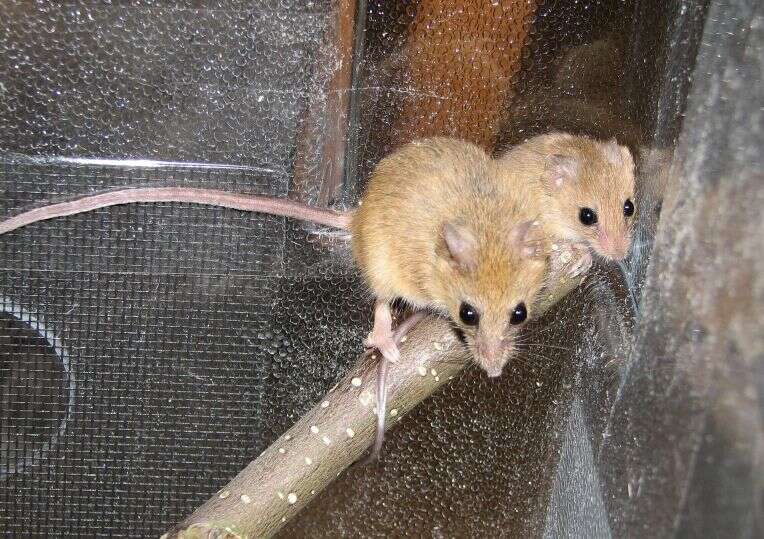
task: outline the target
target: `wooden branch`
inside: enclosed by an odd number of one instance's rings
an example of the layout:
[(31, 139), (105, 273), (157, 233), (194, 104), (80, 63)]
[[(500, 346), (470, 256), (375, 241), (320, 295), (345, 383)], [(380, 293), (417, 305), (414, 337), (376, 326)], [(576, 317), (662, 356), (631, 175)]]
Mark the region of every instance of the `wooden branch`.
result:
[[(349, 466), (358, 460), (374, 440), (376, 419), (375, 408), (375, 387), (378, 359), (377, 354), (364, 353), (358, 363), (337, 386), (330, 390), (318, 404), (231, 481), (163, 538), (231, 538), (270, 537), (274, 534)], [(388, 428), (392, 427), (413, 408), (440, 387), (458, 374), (468, 363), (469, 355), (457, 338), (448, 321), (437, 317), (428, 317), (413, 328), (401, 344), (401, 360), (388, 369)], [(576, 260), (574, 259), (549, 280), (554, 284), (537, 309), (537, 317), (581, 283), (581, 278), (571, 279), (563, 277)]]

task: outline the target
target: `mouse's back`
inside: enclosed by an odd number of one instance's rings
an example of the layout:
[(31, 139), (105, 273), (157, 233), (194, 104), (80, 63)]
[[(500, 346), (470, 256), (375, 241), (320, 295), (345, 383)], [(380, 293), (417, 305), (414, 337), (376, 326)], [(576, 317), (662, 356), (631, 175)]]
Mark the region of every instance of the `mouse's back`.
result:
[(376, 293), (383, 297), (402, 295), (413, 301), (424, 294), (421, 284), (427, 277), (425, 268), (433, 263), (434, 247), (441, 233), (442, 224), (451, 218), (474, 197), (472, 191), (489, 175), (491, 160), (481, 148), (467, 142), (448, 138), (430, 138), (409, 143), (381, 160), (370, 176), (359, 207), (354, 213), (351, 225), (353, 252), (359, 267)]

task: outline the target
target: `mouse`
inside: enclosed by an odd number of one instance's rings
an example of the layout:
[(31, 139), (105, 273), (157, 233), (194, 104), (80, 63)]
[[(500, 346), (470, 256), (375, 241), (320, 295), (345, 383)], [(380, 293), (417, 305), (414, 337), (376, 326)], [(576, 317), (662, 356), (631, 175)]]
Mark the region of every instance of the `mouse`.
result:
[(622, 262), (630, 250), (636, 209), (634, 193), (635, 187), (635, 164), (630, 150), (613, 139), (605, 141), (561, 132), (553, 132), (533, 137), (499, 155), (498, 159), (505, 168), (504, 177), (521, 177), (534, 189), (541, 207), (544, 230), (552, 242), (552, 251), (560, 251), (559, 242), (567, 242), (580, 257), (577, 265), (571, 270), (574, 275), (588, 270), (592, 262), (591, 252), (608, 261)]
[[(416, 312), (434, 312), (450, 319), (459, 331), (476, 363), (491, 377), (498, 377), (514, 351), (516, 333), (529, 317), (547, 276), (548, 245), (535, 209), (532, 190), (503, 180), (498, 162), (477, 145), (459, 140), (435, 137), (413, 142), (380, 161), (368, 180), (359, 206), (354, 212), (350, 226), (354, 259), (376, 297), (374, 325), (365, 345), (379, 349), (388, 361), (397, 362), (399, 355), (391, 327), (390, 303), (397, 298)], [(372, 455), (378, 455), (384, 431), (385, 405), (385, 384), (377, 384), (377, 437)], [(379, 381), (386, 364), (384, 360), (380, 365)]]
[[(475, 361), (490, 377), (499, 377), (514, 349), (514, 335), (532, 314), (533, 305), (544, 284), (548, 260), (548, 244), (540, 222), (534, 211), (533, 190), (502, 181), (497, 160), (473, 143), (451, 138), (436, 137), (409, 142), (381, 160), (373, 170), (356, 209), (344, 212), (313, 207), (290, 200), (186, 187), (154, 187), (121, 189), (36, 208), (0, 222), (0, 235), (43, 220), (86, 212), (110, 206), (133, 203), (172, 202), (197, 203), (285, 216), (349, 231), (353, 257), (375, 301), (373, 327), (363, 345), (380, 350), (384, 361), (398, 362), (400, 356), (393, 330), (391, 302), (398, 299), (416, 311), (434, 312), (450, 318), (463, 335)], [(385, 379), (382, 367), (377, 382), (378, 418), (377, 447), (384, 432)]]
[(532, 190), (514, 188), (498, 175), (497, 162), (478, 146), (461, 140), (435, 137), (411, 143), (380, 161), (368, 180), (360, 205), (354, 212), (350, 226), (354, 259), (377, 298), (376, 309), (380, 326), (375, 325), (368, 342), (397, 360), (388, 330), (389, 304), (397, 297), (413, 309), (437, 312), (451, 319), (464, 334), (475, 361), (492, 377), (499, 376), (513, 347), (512, 337), (516, 329), (528, 318), (532, 304), (543, 285), (546, 271), (548, 246), (536, 214), (532, 210)]

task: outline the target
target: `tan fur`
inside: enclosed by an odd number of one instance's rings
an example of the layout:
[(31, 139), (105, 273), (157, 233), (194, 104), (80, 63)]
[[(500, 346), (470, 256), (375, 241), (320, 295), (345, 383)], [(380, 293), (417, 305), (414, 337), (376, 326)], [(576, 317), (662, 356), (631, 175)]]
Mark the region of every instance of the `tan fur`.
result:
[[(635, 217), (626, 218), (623, 212), (624, 202), (630, 198), (634, 204), (634, 161), (628, 149), (613, 142), (604, 142), (563, 133), (553, 133), (535, 137), (509, 150), (499, 159), (508, 177), (521, 176), (535, 189), (543, 211), (544, 228), (550, 237), (572, 242), (584, 242), (605, 258), (618, 260), (621, 251), (627, 251), (631, 242), (632, 228)], [(551, 173), (549, 160), (552, 155), (572, 156), (578, 166), (575, 177), (556, 188), (550, 177)], [(579, 212), (582, 207), (592, 208), (598, 214), (598, 224), (587, 227), (579, 221)], [(611, 241), (609, 246), (602, 243), (603, 233)]]
[[(510, 185), (499, 174), (498, 163), (477, 146), (453, 139), (431, 138), (410, 143), (381, 161), (370, 178), (360, 207), (354, 212), (350, 226), (354, 256), (359, 267), (378, 298), (389, 301), (399, 296), (415, 307), (433, 309), (449, 316), (463, 329), (477, 361), (491, 373), (500, 372), (512, 349), (512, 335), (517, 326), (509, 325), (511, 310), (524, 301), (531, 317), (534, 300), (542, 287), (547, 265), (545, 240), (523, 228), (517, 233), (518, 226), (537, 217), (530, 189)], [(466, 229), (474, 240), (474, 265), (457, 263), (451, 258), (443, 236), (443, 227), (447, 222)], [(477, 328), (459, 323), (459, 307), (464, 300), (472, 305), (480, 312), (480, 323)], [(501, 342), (502, 357), (488, 361), (475, 346), (476, 340), (479, 348), (481, 342)], [(532, 255), (528, 245), (538, 247), (538, 252)]]

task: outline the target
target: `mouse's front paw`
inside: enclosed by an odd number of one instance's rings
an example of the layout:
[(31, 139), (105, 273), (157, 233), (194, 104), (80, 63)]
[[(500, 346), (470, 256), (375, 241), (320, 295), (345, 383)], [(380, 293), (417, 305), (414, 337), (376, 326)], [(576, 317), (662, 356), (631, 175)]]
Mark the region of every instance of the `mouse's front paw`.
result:
[(585, 245), (575, 244), (571, 246), (572, 259), (568, 273), (571, 278), (580, 276), (588, 272), (592, 265), (593, 261), (591, 251)]
[(553, 280), (565, 278), (573, 278), (581, 275), (587, 272), (590, 268), (592, 264), (592, 256), (590, 251), (586, 245), (564, 242), (554, 243), (551, 259), (551, 276)]

